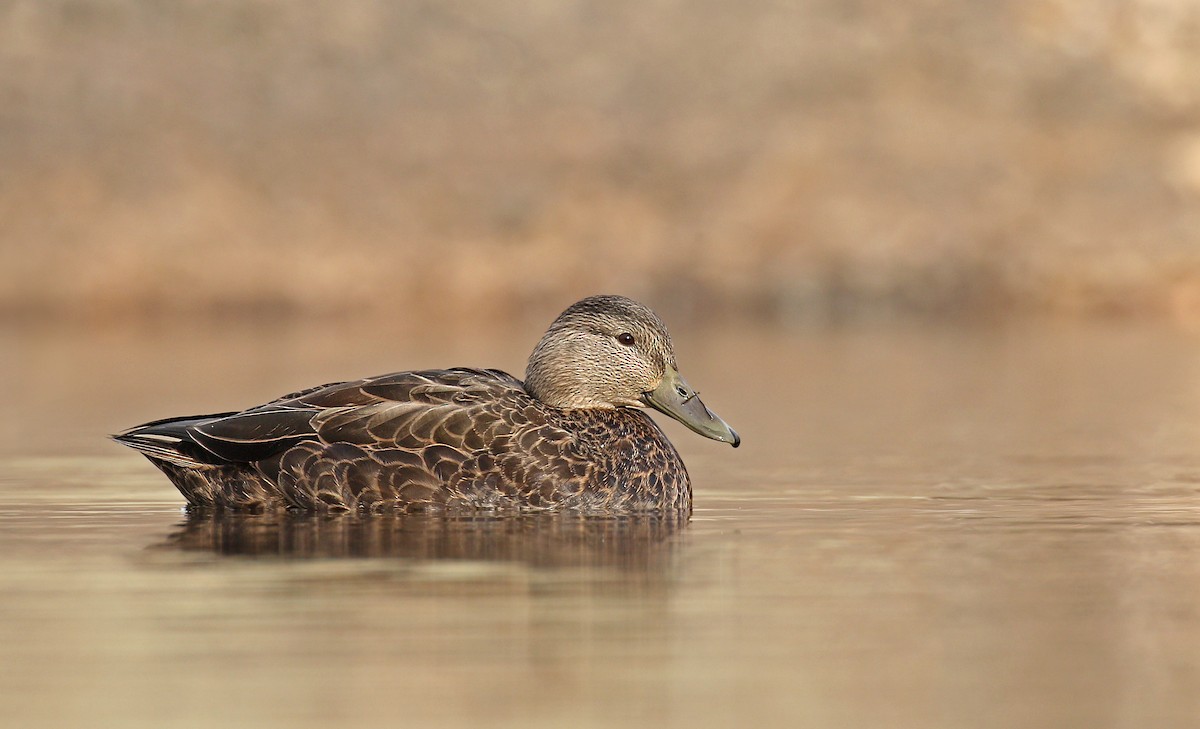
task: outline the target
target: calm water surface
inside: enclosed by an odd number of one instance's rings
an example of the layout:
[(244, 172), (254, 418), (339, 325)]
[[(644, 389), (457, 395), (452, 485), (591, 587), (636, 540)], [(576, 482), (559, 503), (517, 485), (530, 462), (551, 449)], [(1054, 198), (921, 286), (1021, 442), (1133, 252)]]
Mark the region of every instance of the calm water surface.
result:
[(690, 521), (553, 517), (499, 519), (258, 517), (188, 518), (170, 484), (140, 457), (103, 440), (102, 435), (151, 418), (242, 407), (314, 383), (398, 369), (465, 364), (520, 370), (538, 331), (379, 335), (335, 326), (118, 331), (0, 330), (0, 376), (10, 385), (0, 417), (0, 726), (459, 726), (1186, 727), (1200, 724), (1200, 337), (1147, 324), (1042, 324), (976, 327), (858, 326), (837, 329), (676, 331), (682, 372), (746, 439), (737, 451), (666, 424), (694, 476), (697, 509)]

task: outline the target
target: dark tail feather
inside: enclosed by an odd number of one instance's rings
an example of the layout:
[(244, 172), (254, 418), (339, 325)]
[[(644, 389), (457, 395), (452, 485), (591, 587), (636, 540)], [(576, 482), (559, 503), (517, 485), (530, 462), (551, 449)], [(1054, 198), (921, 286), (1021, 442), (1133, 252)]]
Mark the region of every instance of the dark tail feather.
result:
[(147, 423), (111, 437), (115, 440), (140, 452), (152, 461), (160, 461), (186, 468), (194, 468), (220, 464), (213, 455), (198, 445), (189, 434), (189, 428), (232, 414), (231, 413), (182, 418), (172, 418)]

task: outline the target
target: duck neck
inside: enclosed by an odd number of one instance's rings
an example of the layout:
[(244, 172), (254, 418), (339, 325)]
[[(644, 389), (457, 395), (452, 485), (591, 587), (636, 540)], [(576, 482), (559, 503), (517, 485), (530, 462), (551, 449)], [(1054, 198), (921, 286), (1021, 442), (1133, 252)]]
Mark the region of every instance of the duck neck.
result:
[(525, 389), (531, 396), (548, 406), (560, 409), (612, 409), (614, 405), (599, 396), (589, 380), (589, 374), (594, 369), (590, 363), (582, 360), (579, 351), (570, 344), (569, 337), (550, 337), (549, 333), (539, 343), (531, 355), (526, 370)]

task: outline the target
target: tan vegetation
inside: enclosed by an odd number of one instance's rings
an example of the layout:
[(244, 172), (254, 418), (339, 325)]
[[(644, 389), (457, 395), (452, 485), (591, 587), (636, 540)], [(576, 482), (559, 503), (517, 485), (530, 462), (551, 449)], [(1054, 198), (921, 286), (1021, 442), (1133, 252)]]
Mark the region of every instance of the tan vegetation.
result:
[(16, 0), (0, 7), (0, 310), (10, 315), (125, 317), (166, 313), (261, 312), (393, 314), (405, 307), (451, 317), (466, 310), (504, 315), (598, 291), (624, 292), (678, 310), (703, 306), (781, 316), (901, 309), (938, 313), (999, 308), (1082, 312), (1143, 311), (1200, 319), (1200, 4), (1186, 0), (1096, 3), (1085, 0), (1033, 0), (867, 3), (821, 0), (792, 3), (656, 0), (503, 4), (479, 1), (280, 3), (265, 0), (153, 3), (142, 0)]

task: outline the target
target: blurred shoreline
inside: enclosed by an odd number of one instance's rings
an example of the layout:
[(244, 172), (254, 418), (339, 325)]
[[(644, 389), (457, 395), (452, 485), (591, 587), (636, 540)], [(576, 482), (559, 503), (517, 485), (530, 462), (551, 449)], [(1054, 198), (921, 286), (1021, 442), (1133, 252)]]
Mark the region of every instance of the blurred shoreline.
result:
[(302, 318), (494, 322), (544, 314), (588, 293), (621, 292), (648, 301), (669, 315), (783, 321), (869, 316), (1143, 316), (1200, 323), (1200, 5), (1188, 0), (1143, 0), (1103, 5), (1077, 0), (867, 4), (836, 2), (543, 2), (517, 8), (482, 2), (283, 4), (262, 0), (167, 5), (138, 0), (16, 0), (0, 8), (0, 321), (112, 323), (159, 319)]

